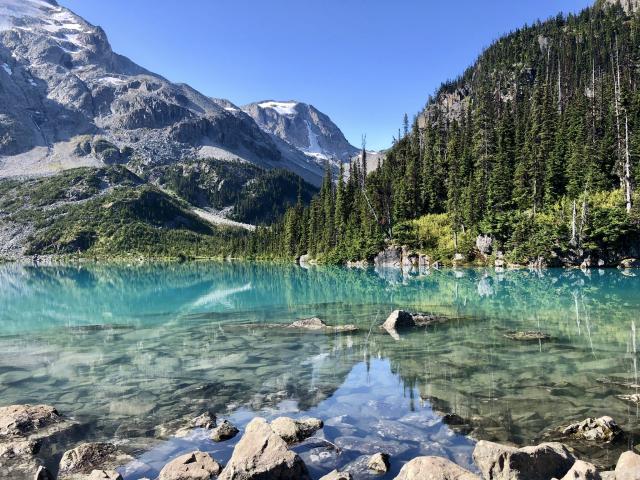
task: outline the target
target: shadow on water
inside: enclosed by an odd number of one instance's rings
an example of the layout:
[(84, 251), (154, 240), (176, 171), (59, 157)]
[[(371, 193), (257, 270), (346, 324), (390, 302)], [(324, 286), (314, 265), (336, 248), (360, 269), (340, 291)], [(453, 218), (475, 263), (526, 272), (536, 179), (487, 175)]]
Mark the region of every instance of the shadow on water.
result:
[[(395, 473), (403, 461), (421, 454), (438, 454), (471, 468), (472, 437), (528, 445), (554, 436), (553, 429), (588, 416), (611, 415), (629, 434), (624, 443), (600, 448), (574, 444), (578, 452), (602, 465), (614, 464), (620, 450), (636, 443), (640, 424), (638, 406), (618, 397), (637, 392), (628, 385), (638, 383), (636, 326), (640, 279), (614, 271), (526, 271), (444, 270), (417, 277), (399, 271), (387, 272), (249, 264), (188, 264), (138, 267), (0, 267), (0, 397), (3, 403), (48, 403), (83, 422), (87, 439), (115, 439), (140, 459), (126, 470), (128, 479), (154, 474), (169, 458), (196, 447), (214, 453), (214, 457), (226, 462), (235, 443), (214, 444), (200, 430), (185, 439), (164, 440), (172, 422), (210, 409), (242, 426), (257, 414), (270, 418), (284, 412), (293, 416), (316, 415), (327, 422), (322, 437), (297, 448), (316, 477), (345, 464), (362, 471), (364, 455), (380, 450), (393, 453)], [(447, 324), (404, 333), (398, 342), (378, 328), (391, 310), (398, 307), (441, 314), (451, 319)], [(332, 335), (260, 327), (316, 314), (330, 324), (356, 324), (360, 330), (355, 334)], [(541, 330), (552, 336), (550, 342), (514, 342), (503, 335), (511, 330)], [(51, 464), (74, 439), (59, 446)]]

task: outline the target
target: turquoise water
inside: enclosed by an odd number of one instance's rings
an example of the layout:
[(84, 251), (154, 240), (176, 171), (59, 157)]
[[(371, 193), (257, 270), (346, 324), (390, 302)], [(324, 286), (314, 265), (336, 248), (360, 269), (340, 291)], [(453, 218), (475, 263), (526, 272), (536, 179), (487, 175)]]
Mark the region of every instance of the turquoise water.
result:
[[(375, 271), (227, 263), (128, 267), (29, 267), (10, 265), (0, 266), (0, 403), (49, 403), (82, 423), (82, 432), (57, 446), (49, 461), (54, 464), (60, 452), (81, 438), (115, 440), (139, 459), (122, 470), (128, 480), (154, 475), (168, 459), (197, 447), (210, 452), (224, 463), (229, 457), (235, 441), (214, 445), (201, 430), (179, 439), (170, 435), (187, 419), (209, 409), (243, 427), (253, 416), (319, 416), (327, 425), (313, 440), (297, 448), (316, 478), (334, 468), (347, 466), (367, 478), (362, 466), (367, 455), (381, 450), (391, 453), (394, 460), (390, 479), (407, 459), (424, 454), (438, 454), (472, 469), (471, 452), (476, 438), (525, 444), (556, 438), (557, 427), (590, 416), (611, 415), (629, 435), (620, 443), (601, 448), (570, 442), (577, 452), (603, 466), (614, 464), (620, 451), (639, 443), (640, 407), (617, 396), (638, 393), (638, 340), (635, 326), (640, 327), (640, 276), (619, 270), (555, 271), (444, 270), (417, 277), (395, 270)], [(447, 324), (403, 333), (397, 341), (378, 327), (394, 308), (436, 313), (449, 317)], [(284, 330), (276, 325), (315, 315), (332, 325), (357, 324), (359, 332), (338, 335)], [(511, 330), (541, 330), (551, 335), (551, 342), (518, 343), (503, 336)]]

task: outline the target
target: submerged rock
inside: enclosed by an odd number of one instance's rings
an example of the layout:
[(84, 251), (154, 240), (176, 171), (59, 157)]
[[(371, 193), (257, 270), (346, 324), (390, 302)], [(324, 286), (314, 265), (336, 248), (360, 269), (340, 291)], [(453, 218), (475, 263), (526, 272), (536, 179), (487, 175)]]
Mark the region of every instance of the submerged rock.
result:
[(300, 442), (313, 435), (318, 430), (324, 427), (322, 420), (315, 418), (308, 418), (297, 420), (287, 417), (279, 417), (271, 422), (271, 427), (276, 434), (280, 436), (283, 440), (289, 444)]
[(223, 422), (212, 430), (210, 437), (213, 441), (218, 442), (228, 440), (236, 436), (240, 432), (232, 423), (225, 419)]
[(309, 480), (308, 470), (301, 458), (294, 452), (288, 449), (287, 444), (263, 418), (255, 418), (247, 426), (244, 434), (234, 449), (232, 456), (227, 465), (219, 476), (220, 480), (256, 480), (260, 479), (281, 480)]
[(213, 459), (209, 454), (199, 451), (195, 451), (176, 458), (164, 466), (159, 475), (158, 480), (209, 480), (217, 476), (220, 472), (222, 468), (220, 464)]
[(504, 334), (504, 337), (514, 340), (519, 341), (547, 341), (551, 339), (550, 335), (543, 332), (535, 331), (515, 331)]
[(415, 458), (404, 465), (394, 480), (481, 480), (478, 476), (468, 471), (448, 460), (443, 458), (430, 456), (424, 456)]
[(627, 451), (620, 456), (615, 469), (615, 480), (640, 480), (640, 456), (631, 451)]
[(574, 464), (569, 471), (561, 480), (602, 480), (602, 478), (596, 467), (592, 464), (579, 460), (577, 460)]
[(308, 330), (315, 331), (345, 332), (350, 332), (357, 331), (357, 327), (353, 325), (329, 326), (323, 321), (320, 318), (315, 317), (311, 318), (298, 320), (287, 326), (287, 328)]
[(369, 470), (380, 473), (385, 473), (389, 470), (390, 464), (390, 456), (385, 453), (376, 453), (369, 458), (368, 465)]
[(563, 435), (569, 436), (590, 441), (603, 442), (611, 442), (620, 435), (622, 431), (615, 421), (610, 417), (605, 416), (598, 418), (588, 418), (580, 422), (573, 423), (562, 430)]
[(531, 446), (518, 449), (518, 448), (485, 441), (479, 441), (474, 449), (473, 457), (484, 478), (490, 480), (548, 480), (552, 478), (563, 478), (574, 464), (576, 459), (565, 446), (559, 443), (544, 443), (537, 446)]
[(115, 445), (108, 443), (86, 443), (64, 453), (59, 465), (59, 479), (74, 478), (74, 474), (88, 474), (97, 469), (110, 470), (114, 468), (125, 464), (133, 460), (133, 457), (117, 449)]
[(352, 480), (352, 475), (348, 472), (340, 472), (337, 470), (333, 470), (333, 471), (326, 475), (320, 478), (320, 480)]

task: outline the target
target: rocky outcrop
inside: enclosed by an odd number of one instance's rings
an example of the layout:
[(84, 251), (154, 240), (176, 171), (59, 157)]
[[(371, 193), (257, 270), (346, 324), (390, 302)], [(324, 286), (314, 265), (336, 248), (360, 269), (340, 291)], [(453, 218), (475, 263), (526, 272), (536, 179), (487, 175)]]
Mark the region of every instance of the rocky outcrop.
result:
[(0, 441), (3, 437), (10, 438), (23, 437), (32, 434), (63, 422), (64, 420), (55, 408), (45, 405), (11, 405), (13, 406), (0, 407)]
[(287, 444), (272, 428), (263, 418), (255, 418), (247, 426), (244, 434), (234, 449), (232, 456), (227, 465), (219, 476), (219, 480), (259, 480), (268, 478), (272, 480), (309, 480), (307, 469), (303, 461), (296, 453), (289, 450)]
[(403, 251), (401, 247), (393, 246), (389, 246), (384, 250), (377, 255), (374, 259), (374, 264), (378, 267), (400, 267), (402, 264), (402, 257)]
[(478, 476), (468, 471), (446, 459), (438, 457), (426, 456), (422, 457), (418, 457), (410, 461), (403, 466), (395, 480), (481, 480)]
[(382, 474), (387, 473), (390, 467), (390, 457), (388, 454), (379, 452), (373, 455), (369, 459), (367, 465), (369, 470)]
[(561, 480), (602, 480), (602, 478), (596, 467), (592, 464), (579, 460), (577, 460), (569, 471)]
[(537, 446), (532, 446), (521, 448), (512, 447), (486, 441), (479, 441), (474, 450), (473, 457), (484, 478), (488, 480), (548, 480), (552, 478), (563, 478), (571, 468), (576, 460), (566, 447), (559, 443), (544, 443)]
[(328, 326), (324, 321), (316, 317), (304, 319), (298, 320), (287, 326), (288, 328), (295, 329), (299, 329), (312, 331), (333, 332), (339, 333), (344, 332), (351, 332), (359, 330), (355, 325)]
[(294, 419), (287, 417), (278, 417), (271, 422), (271, 427), (275, 433), (279, 436), (288, 444), (293, 444), (304, 440), (312, 436), (317, 431), (323, 427), (323, 424), (322, 420), (315, 418)]
[(622, 6), (626, 13), (630, 13), (638, 11), (640, 8), (640, 0), (600, 0), (601, 5), (605, 6), (618, 5), (618, 4)]
[(236, 436), (239, 432), (238, 428), (226, 419), (216, 427), (212, 429), (210, 436), (211, 439), (216, 442), (226, 441)]
[(210, 480), (218, 475), (222, 469), (220, 464), (213, 459), (209, 454), (199, 451), (190, 452), (175, 459), (164, 466), (159, 475), (158, 480)]
[(94, 470), (112, 470), (133, 460), (133, 457), (121, 451), (114, 445), (110, 443), (84, 443), (75, 448), (64, 453), (59, 465), (59, 480), (65, 480), (66, 479), (73, 480), (77, 478), (77, 474), (89, 474)]
[(630, 451), (626, 451), (620, 456), (615, 469), (615, 480), (640, 480), (640, 455)]
[(360, 151), (349, 143), (340, 130), (329, 118), (311, 105), (294, 101), (274, 101), (268, 100), (247, 105), (242, 108), (264, 131), (277, 137), (293, 147), (316, 159), (328, 161), (337, 164), (348, 161)]
[(611, 417), (605, 416), (598, 418), (588, 418), (580, 422), (573, 423), (562, 430), (563, 435), (585, 440), (597, 442), (610, 442), (614, 440), (622, 434), (622, 430)]

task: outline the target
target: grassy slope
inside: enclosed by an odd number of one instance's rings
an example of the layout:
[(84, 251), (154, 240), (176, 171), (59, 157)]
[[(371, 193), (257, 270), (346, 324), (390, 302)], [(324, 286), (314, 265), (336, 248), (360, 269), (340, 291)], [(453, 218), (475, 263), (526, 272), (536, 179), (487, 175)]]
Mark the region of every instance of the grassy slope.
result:
[(56, 176), (23, 181), (7, 180), (0, 182), (0, 223), (9, 223), (22, 226), (30, 231), (24, 254), (64, 254), (81, 252), (90, 255), (120, 256), (124, 254), (148, 255), (158, 257), (203, 256), (214, 257), (228, 254), (234, 239), (244, 234), (231, 229), (215, 228), (191, 213), (186, 202), (172, 197), (143, 181), (124, 167), (114, 166), (97, 169), (85, 168), (71, 170)]

